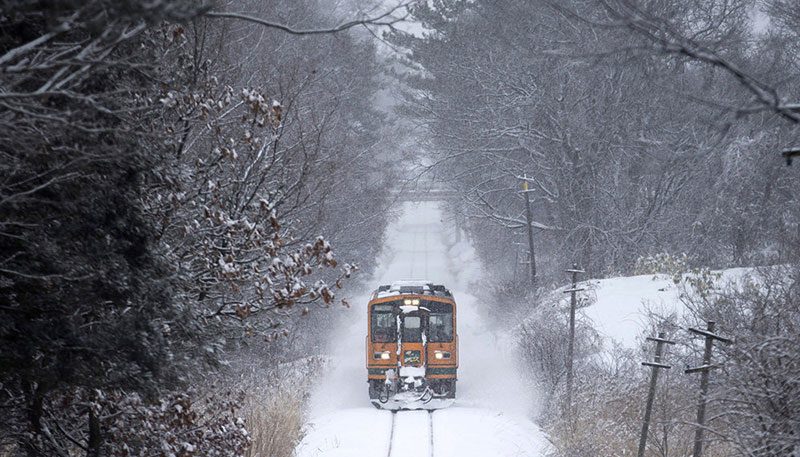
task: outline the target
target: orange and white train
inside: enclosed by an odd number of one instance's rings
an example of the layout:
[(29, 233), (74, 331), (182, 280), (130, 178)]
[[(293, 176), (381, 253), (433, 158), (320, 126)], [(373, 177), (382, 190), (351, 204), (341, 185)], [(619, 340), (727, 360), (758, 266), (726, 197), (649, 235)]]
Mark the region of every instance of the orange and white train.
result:
[(457, 306), (451, 293), (443, 286), (423, 281), (404, 281), (381, 286), (373, 293), (368, 305), (368, 328), (366, 340), (366, 359), (370, 399), (375, 406), (382, 409), (435, 409), (449, 406), (455, 400), (458, 361)]

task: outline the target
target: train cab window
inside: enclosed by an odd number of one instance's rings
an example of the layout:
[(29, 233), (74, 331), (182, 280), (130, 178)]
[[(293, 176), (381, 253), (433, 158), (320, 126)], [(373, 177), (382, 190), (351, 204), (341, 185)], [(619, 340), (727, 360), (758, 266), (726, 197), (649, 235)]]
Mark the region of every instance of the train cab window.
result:
[(418, 316), (405, 316), (404, 320), (403, 331), (403, 336), (402, 340), (405, 342), (421, 342), (422, 331), (421, 324), (421, 318)]
[(428, 306), (430, 310), (429, 319), (429, 338), (431, 342), (451, 342), (453, 339), (453, 320), (452, 305), (444, 303), (436, 303), (430, 302)]
[(430, 341), (435, 342), (448, 342), (452, 341), (453, 335), (452, 314), (430, 314)]
[(371, 318), (371, 333), (373, 342), (394, 342), (396, 339), (396, 318), (391, 304), (378, 304), (373, 306)]

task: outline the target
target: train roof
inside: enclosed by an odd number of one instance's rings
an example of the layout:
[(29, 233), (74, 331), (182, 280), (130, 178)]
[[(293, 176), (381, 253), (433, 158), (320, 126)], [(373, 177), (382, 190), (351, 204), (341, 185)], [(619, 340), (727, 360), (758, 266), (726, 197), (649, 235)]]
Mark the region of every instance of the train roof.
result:
[(452, 298), (451, 292), (443, 285), (438, 285), (428, 281), (397, 281), (391, 284), (379, 286), (375, 291), (372, 298), (382, 298), (406, 294), (428, 295)]

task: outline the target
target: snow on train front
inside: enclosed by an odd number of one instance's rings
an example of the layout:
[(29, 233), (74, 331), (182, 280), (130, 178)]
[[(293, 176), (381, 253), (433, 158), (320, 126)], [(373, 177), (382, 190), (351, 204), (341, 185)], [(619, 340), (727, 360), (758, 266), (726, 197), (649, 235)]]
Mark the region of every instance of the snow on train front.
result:
[(451, 293), (442, 285), (435, 285), (426, 281), (403, 281), (388, 285), (380, 286), (373, 294), (368, 305), (369, 321), (366, 342), (366, 353), (370, 399), (375, 406), (381, 409), (438, 409), (451, 405), (455, 400), (458, 360), (458, 345), (456, 304)]

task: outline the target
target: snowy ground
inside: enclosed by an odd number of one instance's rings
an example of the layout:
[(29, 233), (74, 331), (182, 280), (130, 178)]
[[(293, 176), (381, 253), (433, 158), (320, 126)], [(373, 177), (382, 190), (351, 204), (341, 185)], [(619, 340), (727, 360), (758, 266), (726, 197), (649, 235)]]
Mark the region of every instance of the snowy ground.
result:
[(504, 335), (495, 333), (486, 326), (479, 311), (480, 304), (470, 292), (480, 285), (480, 268), (472, 248), (465, 242), (455, 243), (455, 236), (435, 202), (406, 203), (399, 218), (389, 229), (381, 263), (372, 282), (374, 286), (404, 279), (426, 279), (449, 286), (459, 306), (458, 323), (460, 366), (455, 406), (429, 414), (423, 411), (402, 411), (396, 414), (374, 409), (368, 401), (364, 357), (368, 293), (352, 299), (350, 325), (340, 330), (330, 351), (334, 356), (334, 368), (321, 379), (312, 400), (312, 419), (307, 426), (306, 435), (297, 450), (298, 457), (460, 456), (534, 457), (543, 455), (548, 445), (545, 437), (536, 425), (525, 418), (530, 412), (535, 398), (521, 380), (507, 345), (503, 345)]
[[(606, 348), (611, 349), (615, 343), (624, 348), (635, 348), (639, 340), (645, 337), (648, 330), (647, 323), (647, 313), (652, 312), (662, 316), (674, 315), (681, 316), (686, 313), (686, 309), (680, 297), (685, 291), (682, 286), (675, 284), (670, 276), (649, 274), (629, 277), (620, 277), (580, 282), (579, 287), (585, 288), (584, 297), (589, 299), (590, 305), (579, 310), (580, 319), (588, 320), (604, 339)], [(752, 272), (753, 268), (734, 268), (716, 272), (720, 277), (716, 280), (719, 284), (740, 281), (748, 274)], [(569, 305), (569, 295), (557, 290), (561, 301), (560, 305), (566, 309)]]

